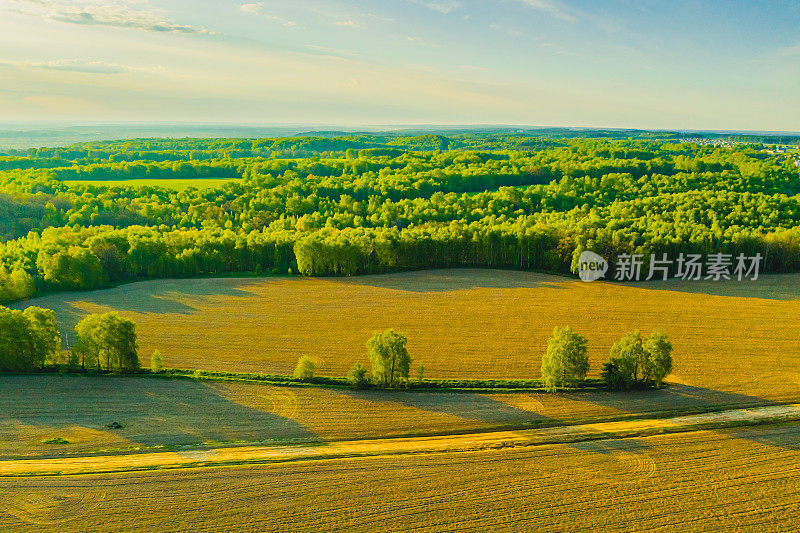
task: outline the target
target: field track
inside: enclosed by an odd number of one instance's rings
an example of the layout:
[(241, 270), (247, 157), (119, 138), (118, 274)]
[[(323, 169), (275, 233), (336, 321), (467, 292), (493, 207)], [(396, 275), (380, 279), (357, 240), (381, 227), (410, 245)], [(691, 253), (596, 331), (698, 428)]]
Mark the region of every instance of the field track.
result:
[[(245, 444), (289, 444), (408, 437), (587, 424), (641, 418), (665, 418), (686, 414), (768, 406), (775, 403), (744, 395), (729, 394), (674, 384), (662, 389), (615, 394), (600, 391), (551, 394), (538, 392), (495, 393), (376, 391), (358, 391), (309, 387), (284, 387), (271, 385), (125, 377), (97, 377), (77, 375), (0, 376), (0, 460), (155, 449), (165, 446), (192, 446), (215, 447)], [(65, 439), (67, 444), (45, 444), (49, 439)], [(118, 421), (124, 428), (108, 429), (106, 424)]]
[(312, 446), (247, 446), (171, 452), (157, 452), (76, 457), (11, 460), (0, 461), (0, 476), (62, 475), (132, 471), (165, 468), (182, 468), (215, 465), (293, 461), (331, 458), (442, 452), (459, 452), (485, 449), (635, 437), (697, 430), (701, 428), (737, 426), (765, 423), (800, 421), (800, 404), (787, 405), (726, 411), (661, 419), (649, 419), (523, 430), (407, 438), (333, 442)]
[(792, 531), (800, 517), (800, 424), (779, 424), (741, 428), (465, 452), (364, 457), (240, 466), (52, 477), (0, 478), (0, 530), (15, 532), (103, 530), (117, 532), (210, 531), (343, 531), (408, 530), (432, 532), (463, 530), (523, 531), (544, 530), (571, 531)]

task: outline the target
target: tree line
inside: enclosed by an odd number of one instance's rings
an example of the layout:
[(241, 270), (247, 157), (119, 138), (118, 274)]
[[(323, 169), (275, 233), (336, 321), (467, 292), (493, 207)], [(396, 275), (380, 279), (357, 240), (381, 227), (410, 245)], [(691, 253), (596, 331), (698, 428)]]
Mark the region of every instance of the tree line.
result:
[[(665, 334), (660, 331), (655, 331), (643, 338), (639, 330), (627, 333), (611, 347), (609, 359), (603, 366), (601, 376), (604, 384), (610, 390), (623, 390), (650, 387), (660, 387), (664, 379), (672, 370), (672, 345)], [(589, 369), (589, 362), (587, 350), (588, 340), (568, 326), (561, 328), (557, 326), (548, 342), (547, 350), (542, 360), (541, 374), (545, 387), (553, 393), (560, 388), (573, 388), (585, 379)]]
[(121, 317), (115, 312), (87, 315), (75, 327), (77, 342), (66, 355), (62, 351), (61, 337), (53, 310), (32, 306), (20, 311), (0, 306), (0, 372), (14, 372), (27, 373), (44, 370), (46, 365), (57, 366), (66, 371), (81, 371), (121, 373), (138, 371), (140, 367), (135, 323)]
[[(645, 338), (638, 330), (627, 333), (611, 347), (609, 359), (603, 366), (601, 374), (602, 383), (609, 390), (616, 391), (654, 387), (661, 387), (664, 379), (672, 370), (672, 344), (663, 332), (655, 331)], [(407, 349), (407, 336), (390, 329), (376, 333), (366, 342), (369, 370), (357, 362), (346, 375), (351, 386), (357, 389), (369, 387), (390, 389), (409, 385), (412, 359)], [(567, 326), (555, 328), (542, 358), (541, 369), (541, 378), (544, 388), (551, 392), (578, 387), (585, 380), (590, 368), (588, 354), (588, 340)], [(316, 366), (311, 357), (304, 355), (299, 358), (293, 373), (294, 378), (304, 381), (313, 379)], [(421, 362), (417, 367), (417, 381), (422, 382), (424, 374), (424, 366)]]
[[(369, 371), (358, 362), (348, 371), (347, 380), (356, 389), (364, 388), (370, 385), (380, 388), (391, 389), (408, 383), (412, 364), (412, 359), (407, 349), (407, 336), (390, 329), (380, 332), (375, 332), (366, 344), (368, 358), (370, 365)], [(310, 356), (304, 355), (299, 358), (293, 373), (293, 377), (304, 381), (313, 378), (316, 366)], [(420, 382), (423, 377), (424, 367), (420, 362), (417, 368), (417, 377)]]
[[(467, 266), (542, 270), (569, 273), (579, 252), (588, 248), (610, 259), (622, 253), (676, 257), (679, 253), (763, 255), (767, 272), (800, 272), (800, 170), (793, 162), (773, 157), (757, 145), (728, 149), (664, 140), (546, 139), (525, 135), (455, 136), (300, 138), (252, 140), (143, 140), (90, 143), (11, 157), (56, 158), (70, 166), (39, 165), (0, 172), (0, 303), (21, 299), (43, 291), (89, 289), (144, 278), (202, 276), (227, 272), (296, 273), (311, 275), (349, 275), (427, 268)], [(104, 179), (154, 177), (180, 179), (214, 174), (241, 178), (211, 189), (172, 190), (167, 187), (107, 187)], [(265, 148), (312, 149), (313, 155), (292, 158), (224, 155), (223, 151)], [(94, 184), (72, 184), (77, 177), (95, 179)], [(119, 161), (134, 152), (146, 159)]]

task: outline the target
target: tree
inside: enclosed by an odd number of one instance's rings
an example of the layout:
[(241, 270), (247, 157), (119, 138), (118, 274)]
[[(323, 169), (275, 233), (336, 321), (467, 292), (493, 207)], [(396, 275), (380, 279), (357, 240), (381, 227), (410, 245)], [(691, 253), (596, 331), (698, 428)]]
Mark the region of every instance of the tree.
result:
[(665, 334), (661, 331), (654, 331), (644, 342), (644, 349), (647, 354), (650, 367), (650, 373), (649, 378), (654, 382), (657, 387), (661, 386), (665, 377), (670, 374), (672, 367), (672, 359), (671, 355), (672, 349), (672, 345)]
[(151, 372), (156, 373), (160, 373), (163, 369), (163, 362), (162, 357), (159, 351), (155, 350), (151, 356), (150, 367)]
[(45, 281), (50, 284), (67, 289), (92, 289), (102, 285), (104, 275), (101, 262), (89, 249), (73, 246), (66, 250), (57, 252), (53, 255), (48, 255), (43, 251), (38, 254), (37, 265)]
[(626, 334), (611, 347), (610, 354), (610, 362), (616, 366), (626, 383), (626, 388), (643, 384), (646, 380), (647, 364), (641, 333), (637, 330)]
[(402, 380), (408, 380), (411, 363), (411, 358), (406, 348), (407, 338), (402, 334), (389, 329), (382, 332), (376, 332), (367, 342), (368, 355), (370, 362), (373, 377), (378, 385), (387, 388), (392, 388)]
[(418, 382), (422, 382), (424, 377), (425, 368), (423, 363), (421, 362), (420, 362), (417, 367), (417, 378)]
[(81, 354), (83, 367), (94, 367), (98, 370), (103, 370), (115, 372), (136, 372), (140, 367), (135, 322), (122, 318), (115, 312), (110, 312), (103, 314), (91, 314), (80, 321), (75, 328), (78, 340), (76, 347), (76, 351)]
[(366, 377), (367, 370), (357, 361), (348, 373), (347, 377), (348, 381), (354, 388), (359, 389), (366, 387), (368, 381)]
[(296, 379), (307, 380), (312, 378), (315, 370), (315, 365), (309, 356), (304, 355), (299, 358), (297, 365), (294, 370), (293, 375)]
[(39, 355), (44, 355), (35, 353), (35, 339), (32, 333), (29, 321), (25, 317), (22, 312), (0, 307), (0, 371), (28, 372), (33, 370), (39, 366)]
[(625, 388), (642, 387), (652, 383), (659, 387), (672, 368), (672, 360), (671, 356), (672, 346), (663, 332), (655, 331), (650, 336), (643, 340), (640, 331), (636, 330), (628, 333), (613, 345), (610, 352), (610, 362), (615, 366), (625, 383)]
[(19, 269), (12, 270), (9, 274), (5, 269), (0, 268), (0, 303), (10, 301), (27, 298), (31, 296), (35, 293), (35, 286), (33, 280), (29, 274), (23, 270)]
[(23, 312), (23, 316), (28, 320), (34, 346), (35, 360), (42, 367), (48, 360), (53, 363), (57, 362), (61, 352), (61, 336), (55, 318), (55, 314), (53, 310), (32, 306), (27, 308)]
[(627, 388), (627, 381), (617, 366), (617, 365), (611, 362), (606, 362), (603, 366), (601, 373), (601, 377), (607, 389), (614, 391), (623, 390)]
[(589, 364), (587, 352), (587, 339), (576, 333), (568, 326), (563, 328), (556, 327), (548, 343), (547, 351), (542, 361), (541, 372), (547, 391), (554, 392), (560, 387), (575, 386), (579, 381), (584, 379), (589, 369)]
[(61, 350), (60, 336), (52, 310), (32, 306), (21, 311), (0, 307), (0, 371), (30, 372), (38, 368), (42, 368), (47, 360), (55, 361)]

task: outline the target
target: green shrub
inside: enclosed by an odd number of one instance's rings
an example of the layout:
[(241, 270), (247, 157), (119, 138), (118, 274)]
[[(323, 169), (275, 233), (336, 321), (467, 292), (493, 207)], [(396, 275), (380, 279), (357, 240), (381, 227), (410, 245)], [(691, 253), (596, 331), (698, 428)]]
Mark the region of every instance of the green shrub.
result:
[(348, 373), (347, 378), (349, 383), (356, 389), (363, 389), (368, 385), (368, 381), (366, 376), (367, 370), (361, 364), (357, 362), (351, 369)]
[(628, 383), (625, 377), (619, 369), (617, 365), (611, 362), (607, 362), (603, 366), (601, 377), (605, 386), (608, 390), (615, 391), (624, 390), (628, 388)]
[(56, 444), (60, 445), (69, 444), (69, 441), (61, 437), (54, 437), (52, 438), (46, 439), (41, 442), (44, 444)]
[(303, 354), (299, 359), (293, 373), (294, 378), (305, 381), (312, 378), (315, 370), (315, 365), (309, 356)]
[(160, 352), (156, 349), (151, 356), (150, 369), (152, 373), (159, 373), (163, 371), (163, 361)]

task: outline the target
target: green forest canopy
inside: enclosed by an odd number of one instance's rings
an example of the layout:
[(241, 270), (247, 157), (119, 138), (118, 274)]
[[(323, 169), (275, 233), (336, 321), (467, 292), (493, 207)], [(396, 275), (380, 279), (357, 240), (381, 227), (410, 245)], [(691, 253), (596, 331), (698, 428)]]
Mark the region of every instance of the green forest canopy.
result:
[[(558, 138), (528, 133), (462, 133), (451, 135), (361, 135), (264, 139), (147, 139), (84, 143), (63, 147), (0, 152), (0, 303), (25, 298), (45, 290), (92, 289), (119, 282), (146, 278), (185, 277), (235, 272), (349, 275), (437, 267), (476, 266), (569, 272), (576, 251), (589, 248), (608, 258), (623, 253), (728, 253), (763, 254), (766, 272), (800, 271), (800, 156), (795, 152), (773, 154), (761, 142), (797, 143), (796, 138), (727, 137), (725, 146), (681, 142), (678, 134), (635, 133), (634, 138), (618, 140), (619, 132), (590, 139), (577, 134)], [(197, 178), (236, 178), (212, 188), (175, 190), (167, 187), (104, 185), (104, 180)]]

